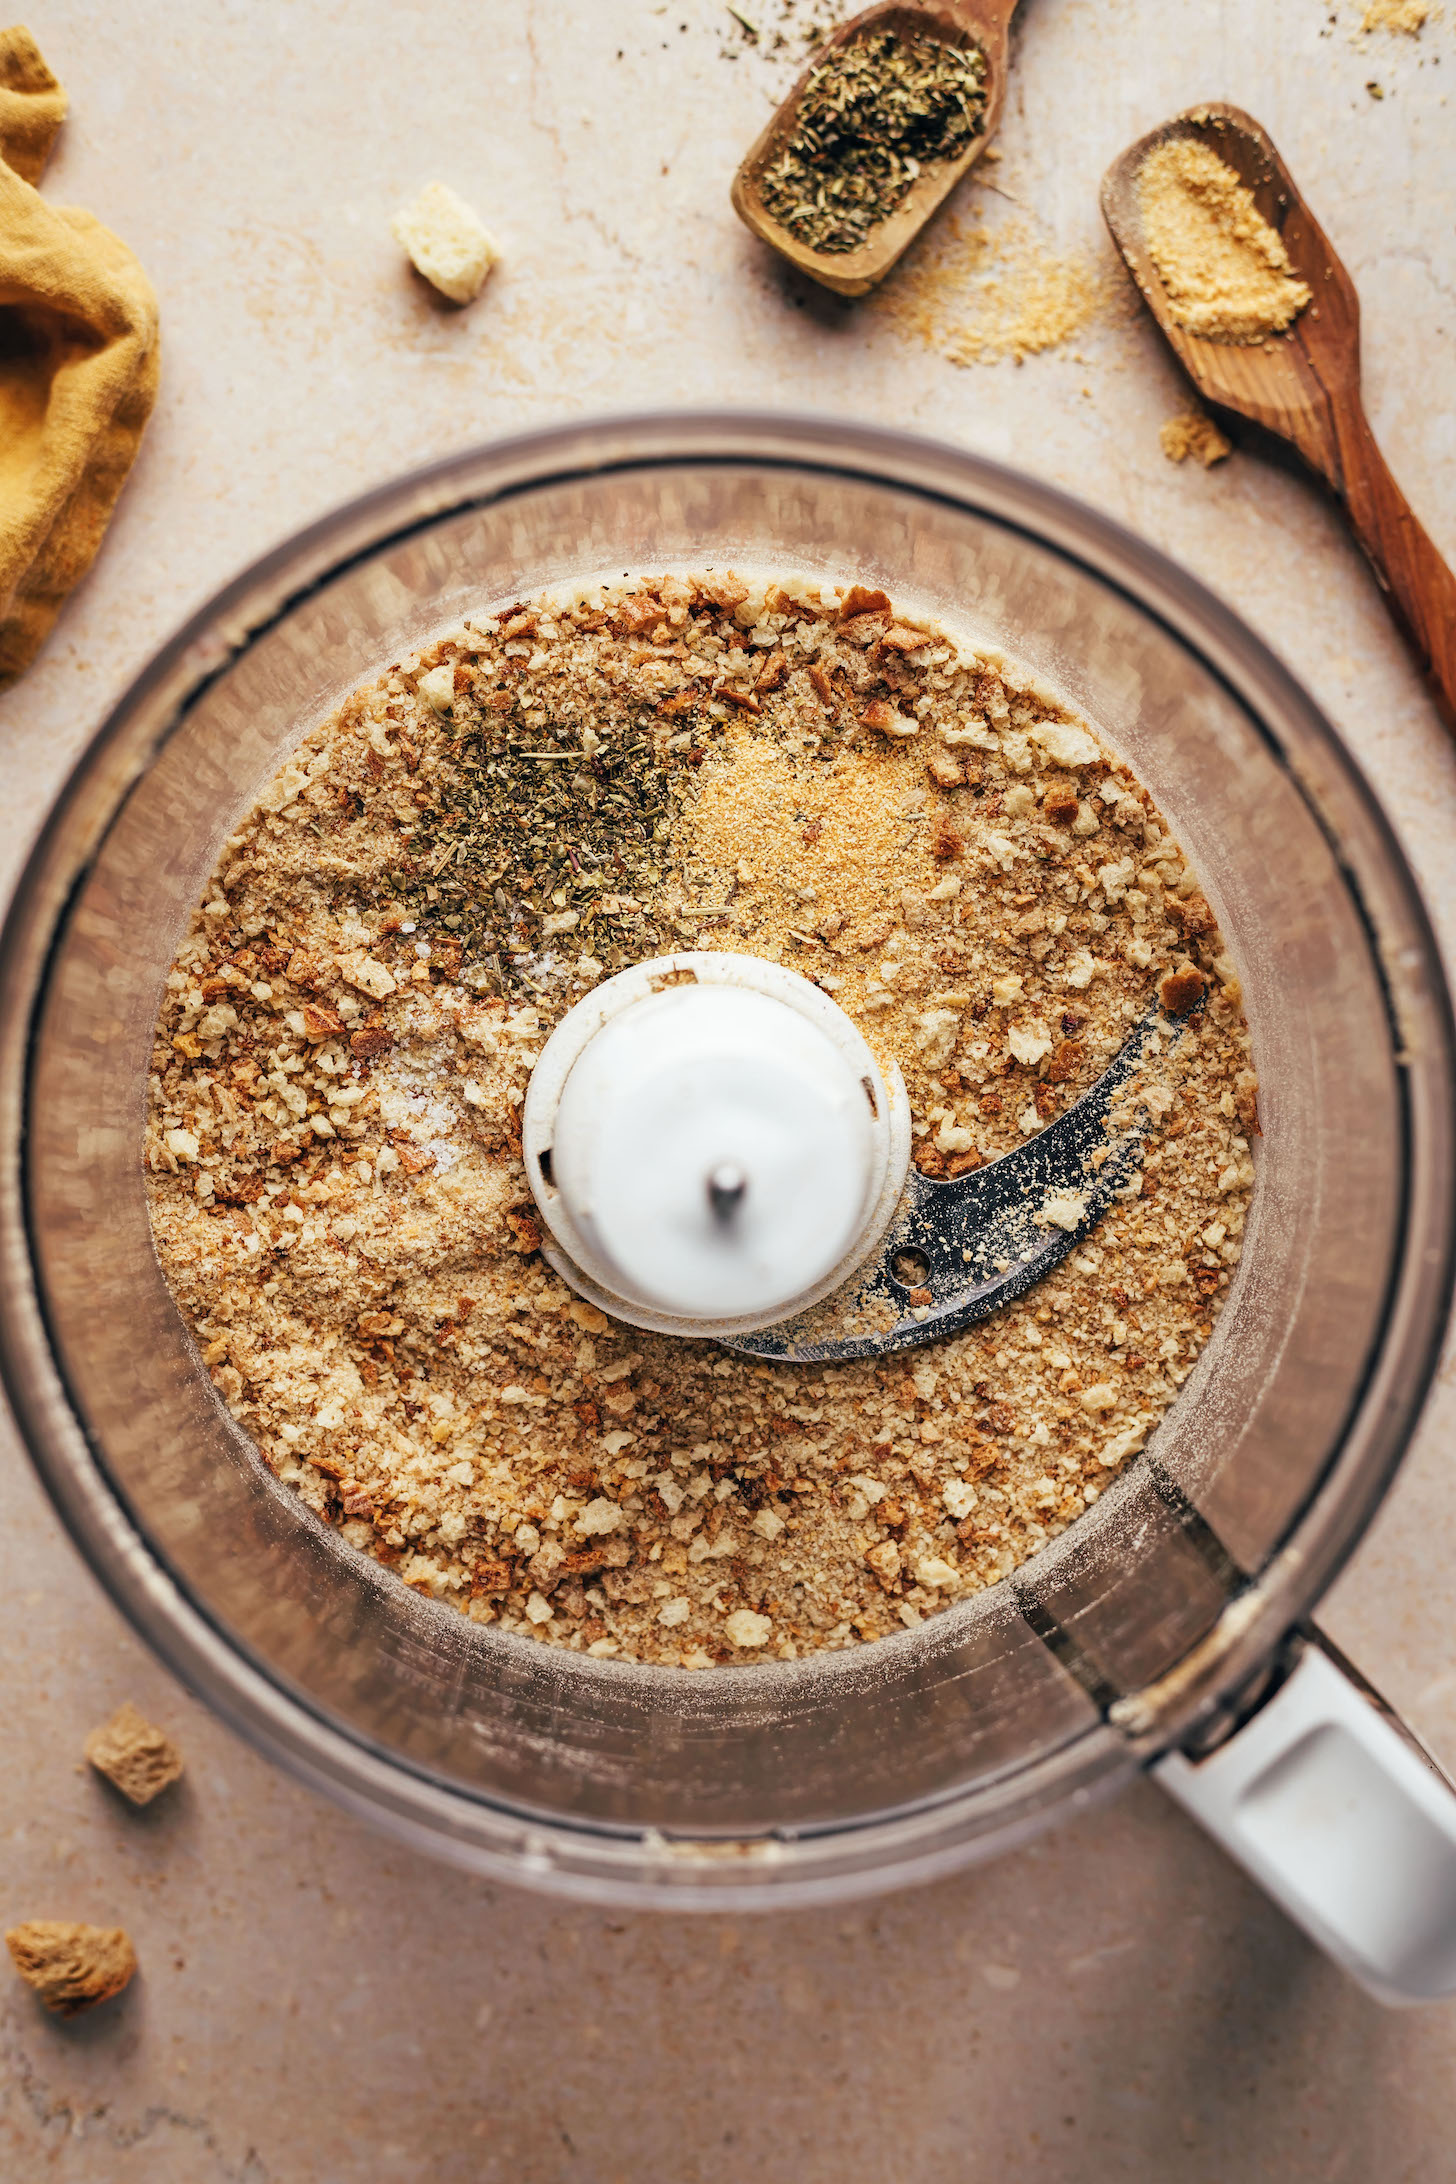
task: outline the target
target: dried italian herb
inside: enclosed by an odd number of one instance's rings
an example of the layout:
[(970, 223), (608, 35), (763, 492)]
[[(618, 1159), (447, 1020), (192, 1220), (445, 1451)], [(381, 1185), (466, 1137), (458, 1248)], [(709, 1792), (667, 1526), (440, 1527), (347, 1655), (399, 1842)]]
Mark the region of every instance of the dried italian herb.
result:
[(842, 253), (861, 247), (871, 231), (899, 205), (926, 164), (958, 157), (984, 128), (986, 60), (979, 47), (955, 48), (927, 35), (878, 31), (835, 50), (812, 75), (799, 107), (792, 137), (763, 175), (760, 187), (763, 206), (799, 242), (823, 252)]
[(672, 942), (643, 904), (662, 878), (671, 807), (668, 768), (647, 722), (615, 738), (544, 731), (498, 715), (456, 734), (451, 745), (452, 764), (417, 820), (409, 871), (400, 875), (400, 891), (423, 930), (439, 926), (459, 945), (468, 984), (503, 993), (531, 985), (538, 952), (557, 935), (571, 934), (573, 948), (588, 946), (607, 970)]

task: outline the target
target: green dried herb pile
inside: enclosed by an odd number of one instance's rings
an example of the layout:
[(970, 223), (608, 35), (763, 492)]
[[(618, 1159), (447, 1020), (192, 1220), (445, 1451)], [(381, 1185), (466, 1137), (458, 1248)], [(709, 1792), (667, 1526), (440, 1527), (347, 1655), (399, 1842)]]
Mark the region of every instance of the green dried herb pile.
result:
[(671, 808), (668, 765), (648, 728), (578, 739), (497, 717), (456, 730), (440, 792), (421, 813), (413, 843), (412, 878), (402, 875), (399, 890), (424, 930), (442, 925), (463, 950), (466, 982), (483, 991), (509, 992), (532, 986), (536, 954), (557, 934), (570, 934), (573, 951), (588, 946), (606, 971), (676, 943), (647, 905), (664, 877)]
[(800, 243), (826, 253), (856, 250), (905, 197), (926, 164), (959, 157), (984, 127), (986, 62), (980, 47), (954, 48), (929, 35), (878, 31), (836, 49), (812, 75), (798, 109), (792, 136), (761, 177), (760, 192), (764, 208)]

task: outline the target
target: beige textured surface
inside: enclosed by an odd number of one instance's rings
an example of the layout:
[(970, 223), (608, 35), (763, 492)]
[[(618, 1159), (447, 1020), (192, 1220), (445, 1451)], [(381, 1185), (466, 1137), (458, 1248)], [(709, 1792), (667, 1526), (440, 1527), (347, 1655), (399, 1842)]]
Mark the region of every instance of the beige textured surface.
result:
[[(0, 1781), (3, 1923), (45, 1915), (127, 1924), (143, 1967), (124, 2001), (70, 2028), (46, 2023), (21, 1987), (0, 1987), (0, 2172), (66, 2184), (670, 2183), (947, 2184), (1004, 2173), (1022, 2184), (1441, 2181), (1456, 2175), (1456, 2011), (1387, 2016), (1346, 1986), (1153, 1790), (1145, 1788), (977, 1874), (875, 1906), (740, 1923), (578, 1913), (465, 1881), (384, 1845), (273, 1774), (175, 1690), (122, 1629), (59, 1532), (7, 1436), (0, 1590), (10, 1744)], [(711, 2), (439, 0), (430, 11), (308, 0), (286, 9), (55, 0), (30, 20), (74, 107), (46, 187), (124, 233), (157, 281), (167, 329), (168, 367), (156, 418), (106, 549), (31, 677), (0, 703), (7, 875), (69, 761), (152, 646), (244, 560), (344, 496), (462, 441), (612, 404), (724, 399), (817, 405), (927, 428), (1031, 467), (1121, 516), (1199, 571), (1270, 637), (1326, 703), (1381, 786), (1456, 954), (1456, 765), (1335, 519), (1300, 478), (1242, 453), (1209, 474), (1163, 460), (1157, 430), (1181, 394), (1150, 330), (1134, 319), (1026, 363), (958, 372), (880, 319), (793, 289), (731, 220), (725, 181), (789, 70), (787, 57), (724, 59), (732, 22)], [(1210, 0), (1196, 11), (1137, 0), (1027, 0), (996, 181), (1036, 210), (1056, 242), (1100, 251), (1095, 180), (1130, 137), (1198, 97), (1230, 96), (1267, 124), (1362, 287), (1371, 411), (1392, 461), (1446, 552), (1456, 554), (1456, 428), (1433, 396), (1456, 367), (1452, 23), (1356, 50), (1321, 0)], [(1450, 1365), (1400, 1483), (1325, 1613), (1332, 1632), (1456, 1761), (1456, 1556), (1449, 1460), (1456, 1418)], [(505, 256), (480, 304), (447, 314), (407, 274), (387, 233), (392, 209), (437, 172), (481, 210)], [(189, 1776), (146, 1814), (120, 1813), (80, 1760), (85, 1731), (127, 1696), (180, 1740)]]

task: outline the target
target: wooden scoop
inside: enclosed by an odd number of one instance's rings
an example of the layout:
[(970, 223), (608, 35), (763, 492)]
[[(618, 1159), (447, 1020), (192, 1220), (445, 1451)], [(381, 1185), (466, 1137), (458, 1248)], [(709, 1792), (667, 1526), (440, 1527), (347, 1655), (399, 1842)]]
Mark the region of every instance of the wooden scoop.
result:
[[(746, 225), (799, 269), (831, 289), (847, 295), (863, 295), (886, 275), (947, 195), (993, 139), (1004, 100), (1009, 25), (1018, 0), (882, 0), (842, 25), (816, 52), (735, 173), (731, 194), (733, 206)], [(833, 51), (868, 33), (879, 30), (932, 35), (951, 47), (980, 46), (986, 58), (985, 103), (982, 128), (959, 158), (928, 165), (899, 204), (855, 251), (825, 252), (805, 246), (765, 209), (761, 196), (761, 177), (793, 132), (800, 104), (811, 77)]]
[[(1230, 105), (1213, 103), (1189, 110), (1135, 143), (1105, 174), (1100, 197), (1106, 221), (1151, 311), (1198, 390), (1211, 405), (1254, 422), (1291, 443), (1337, 494), (1400, 627), (1416, 652), (1444, 722), (1456, 732), (1456, 578), (1415, 516), (1379, 451), (1363, 409), (1360, 386), (1359, 307), (1355, 287), (1263, 129), (1247, 114)], [(1174, 323), (1166, 290), (1146, 246), (1137, 186), (1138, 173), (1151, 150), (1173, 138), (1201, 139), (1252, 190), (1259, 212), (1280, 233), (1294, 270), (1312, 291), (1312, 300), (1286, 330), (1253, 347), (1221, 343), (1192, 335)]]

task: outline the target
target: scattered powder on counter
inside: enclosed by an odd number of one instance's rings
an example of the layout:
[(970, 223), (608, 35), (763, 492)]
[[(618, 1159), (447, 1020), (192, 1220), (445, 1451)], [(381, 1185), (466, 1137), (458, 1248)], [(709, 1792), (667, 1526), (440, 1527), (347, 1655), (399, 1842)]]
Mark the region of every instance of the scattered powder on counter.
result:
[(1168, 419), (1161, 426), (1159, 432), (1160, 443), (1165, 456), (1174, 463), (1181, 463), (1191, 455), (1206, 469), (1227, 458), (1232, 453), (1232, 443), (1205, 411), (1194, 408)]
[(8, 1930), (4, 1938), (19, 1974), (54, 2015), (70, 2018), (117, 1995), (128, 1985), (138, 1966), (132, 1942), (123, 1929), (102, 1929), (88, 1924), (37, 1919)]
[(1092, 261), (1076, 253), (1056, 251), (1043, 240), (1031, 218), (1014, 215), (989, 228), (980, 217), (946, 217), (936, 225), (865, 304), (960, 367), (1034, 355), (1060, 345), (1087, 328), (1109, 302), (1112, 291), (1106, 275)]
[(1251, 344), (1286, 329), (1310, 300), (1310, 290), (1294, 273), (1282, 240), (1258, 210), (1252, 193), (1205, 142), (1180, 136), (1161, 143), (1145, 159), (1138, 173), (1138, 196), (1147, 246), (1168, 294), (1173, 322), (1196, 336), (1220, 343)]
[(1367, 0), (1360, 27), (1363, 33), (1379, 30), (1416, 37), (1427, 22), (1436, 18), (1441, 11), (1431, 0)]
[(91, 1766), (106, 1777), (134, 1806), (145, 1806), (183, 1775), (181, 1754), (166, 1734), (149, 1723), (136, 1707), (127, 1702), (105, 1726), (92, 1732), (85, 1741), (84, 1755)]
[[(1207, 900), (1150, 796), (1078, 716), (1014, 665), (894, 606), (882, 591), (704, 573), (591, 587), (482, 614), (360, 689), (294, 749), (229, 839), (172, 972), (156, 1038), (146, 1152), (153, 1231), (162, 1266), (218, 1391), (273, 1473), (319, 1516), (425, 1596), (513, 1634), (587, 1653), (700, 1668), (871, 1642), (1001, 1579), (1076, 1519), (1144, 1445), (1210, 1336), (1241, 1254), (1258, 1112), (1238, 982)], [(751, 952), (813, 978), (905, 1076), (918, 1166), (959, 1175), (1034, 1135), (1094, 1081), (1156, 996), (1187, 1020), (1181, 1039), (1156, 1044), (1113, 1120), (1147, 1128), (1143, 1178), (1053, 1276), (980, 1326), (908, 1356), (777, 1367), (615, 1323), (550, 1271), (522, 1166), (519, 1115), (530, 1072), (555, 1022), (612, 968), (687, 946)]]

